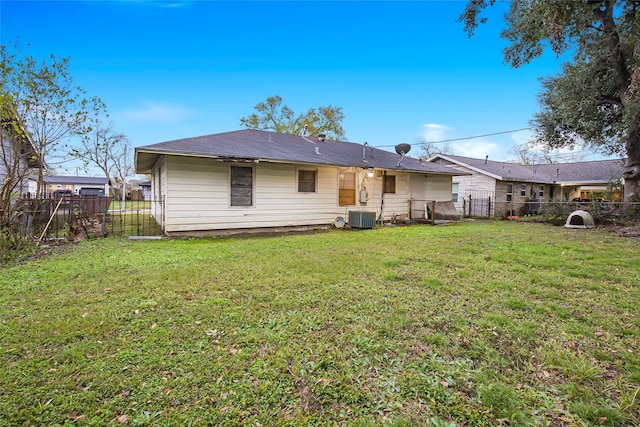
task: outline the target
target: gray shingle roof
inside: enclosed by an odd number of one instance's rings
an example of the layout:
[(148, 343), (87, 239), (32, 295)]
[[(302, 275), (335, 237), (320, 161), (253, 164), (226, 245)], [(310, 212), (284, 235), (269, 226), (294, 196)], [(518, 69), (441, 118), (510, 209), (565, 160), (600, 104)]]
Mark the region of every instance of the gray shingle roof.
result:
[(440, 159), (444, 160), (441, 164), (451, 161), (462, 166), (467, 166), (472, 169), (504, 181), (522, 181), (542, 183), (603, 183), (613, 179), (617, 180), (621, 178), (625, 162), (619, 159), (568, 163), (561, 163), (530, 165), (524, 165), (516, 163), (504, 162), (450, 155), (438, 155), (429, 160), (438, 163)]
[(104, 185), (109, 183), (108, 178), (104, 177), (93, 177), (71, 176), (44, 176), (43, 179), (44, 183), (49, 184), (69, 184), (80, 185), (84, 184), (91, 185)]
[(539, 164), (540, 171), (548, 176), (553, 177), (556, 181), (565, 183), (576, 182), (582, 183), (595, 182), (607, 182), (611, 180), (619, 180), (622, 176), (624, 169), (625, 162), (620, 159), (605, 160), (569, 163), (547, 164)]
[(329, 140), (321, 141), (315, 138), (284, 134), (258, 130), (241, 130), (159, 143), (136, 148), (136, 173), (149, 173), (161, 154), (216, 158), (232, 161), (242, 160), (336, 166), (372, 168), (453, 175), (458, 173), (444, 166), (405, 156), (399, 167), (400, 156), (394, 152), (390, 152), (356, 143)]

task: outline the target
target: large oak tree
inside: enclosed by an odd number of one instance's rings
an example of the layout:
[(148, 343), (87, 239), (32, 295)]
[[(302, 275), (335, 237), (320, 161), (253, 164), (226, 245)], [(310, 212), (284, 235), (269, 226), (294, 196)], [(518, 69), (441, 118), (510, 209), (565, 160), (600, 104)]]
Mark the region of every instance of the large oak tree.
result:
[[(541, 55), (546, 47), (550, 48), (558, 55), (569, 53), (572, 59), (564, 64), (560, 74), (542, 79), (543, 88), (539, 98), (541, 109), (532, 122), (537, 127), (536, 140), (552, 148), (570, 147), (579, 143), (606, 154), (618, 154), (627, 158), (625, 173), (625, 201), (640, 201), (640, 10), (640, 0), (512, 0), (505, 16), (506, 24), (501, 36), (510, 42), (504, 51), (505, 61), (514, 67), (518, 67)], [(468, 34), (472, 35), (477, 26), (485, 22), (484, 10), (495, 4), (497, 0), (469, 0), (460, 18)]]

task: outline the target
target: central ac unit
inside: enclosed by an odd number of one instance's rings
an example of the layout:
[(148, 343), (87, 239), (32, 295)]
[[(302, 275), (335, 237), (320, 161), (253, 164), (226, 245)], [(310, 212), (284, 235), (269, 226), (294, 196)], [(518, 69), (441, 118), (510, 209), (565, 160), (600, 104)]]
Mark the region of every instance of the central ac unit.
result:
[(349, 226), (353, 228), (375, 228), (375, 212), (355, 211), (349, 211)]

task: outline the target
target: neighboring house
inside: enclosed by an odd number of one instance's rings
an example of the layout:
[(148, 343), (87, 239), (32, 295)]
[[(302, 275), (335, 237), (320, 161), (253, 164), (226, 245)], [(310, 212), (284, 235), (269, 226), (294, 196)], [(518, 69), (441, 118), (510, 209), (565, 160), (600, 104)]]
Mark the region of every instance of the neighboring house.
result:
[[(89, 196), (102, 196), (109, 195), (109, 179), (105, 177), (63, 176), (48, 176), (44, 175), (43, 180), (44, 189), (42, 191), (43, 197), (48, 197), (53, 191), (60, 190), (70, 190), (75, 194)], [(29, 183), (29, 190), (31, 194), (35, 194), (37, 185), (37, 178), (31, 177)]]
[(427, 161), (462, 172), (467, 172), (471, 175), (455, 177), (452, 184), (452, 198), (458, 212), (481, 216), (503, 216), (514, 211), (521, 214), (525, 210), (536, 211), (541, 203), (548, 201), (568, 201), (578, 198), (606, 198), (607, 193), (616, 199), (620, 194), (611, 194), (610, 185), (621, 180), (624, 164), (621, 159), (582, 162), (527, 165), (450, 155), (438, 154)]
[(38, 163), (35, 154), (35, 148), (29, 136), (24, 132), (17, 132), (15, 128), (16, 124), (15, 121), (7, 120), (3, 119), (0, 128), (0, 189), (7, 185), (11, 185), (10, 191), (13, 197), (18, 197), (24, 194), (28, 191), (28, 176), (31, 170), (38, 167)]
[(385, 151), (363, 144), (325, 140), (323, 136), (315, 138), (256, 130), (242, 130), (165, 142), (136, 148), (135, 156), (136, 174), (151, 174), (152, 201), (164, 200), (164, 210), (152, 210), (164, 214), (155, 216), (168, 234), (200, 231), (318, 225), (330, 224), (340, 216), (347, 220), (350, 211), (367, 212), (377, 220), (424, 218), (432, 201), (451, 205), (452, 176), (459, 172), (444, 166)]
[(140, 187), (142, 191), (143, 199), (143, 200), (148, 201), (150, 201), (152, 197), (151, 185), (151, 181), (145, 181), (140, 184)]
[(127, 197), (131, 200), (142, 200), (151, 201), (151, 181), (147, 181), (136, 179), (131, 179), (127, 181), (128, 192)]

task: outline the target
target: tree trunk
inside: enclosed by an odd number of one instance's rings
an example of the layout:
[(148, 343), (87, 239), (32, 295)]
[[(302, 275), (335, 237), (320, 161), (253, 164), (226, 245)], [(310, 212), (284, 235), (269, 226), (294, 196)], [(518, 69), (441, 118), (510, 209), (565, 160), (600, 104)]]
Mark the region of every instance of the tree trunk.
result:
[(640, 202), (640, 132), (634, 132), (629, 138), (626, 143), (627, 161), (623, 174), (624, 182), (624, 200), (627, 202)]
[[(630, 71), (623, 51), (613, 15), (615, 1), (604, 1), (604, 9), (597, 8), (594, 12), (597, 18), (601, 20), (603, 27), (609, 52), (608, 58), (612, 68), (621, 103), (624, 110), (633, 108), (635, 92), (632, 86), (632, 77), (637, 70)], [(625, 145), (627, 156), (627, 162), (623, 173), (624, 183), (624, 201), (629, 202), (640, 202), (640, 113), (637, 113), (627, 125), (627, 140)]]

